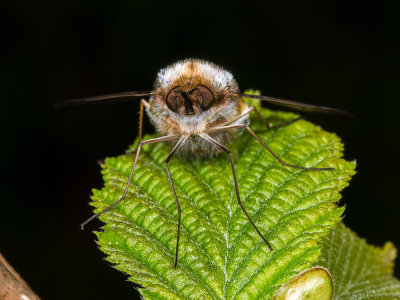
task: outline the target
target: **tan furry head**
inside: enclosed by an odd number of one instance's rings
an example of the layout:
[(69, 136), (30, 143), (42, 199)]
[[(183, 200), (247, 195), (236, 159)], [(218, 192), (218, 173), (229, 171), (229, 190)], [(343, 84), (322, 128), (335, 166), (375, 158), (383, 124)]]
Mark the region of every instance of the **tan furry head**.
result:
[[(218, 151), (216, 146), (195, 137), (211, 128), (219, 125), (228, 123), (238, 117), (246, 110), (247, 106), (236, 94), (241, 92), (231, 73), (212, 63), (203, 60), (193, 59), (187, 59), (173, 64), (161, 70), (157, 76), (147, 112), (157, 131), (163, 135), (187, 135), (192, 137), (182, 146), (182, 150), (201, 155), (204, 151), (208, 151), (205, 147), (213, 149), (211, 155)], [(227, 144), (238, 132), (237, 128), (214, 134), (213, 138), (223, 144)], [(242, 124), (248, 122), (248, 115), (231, 124)]]

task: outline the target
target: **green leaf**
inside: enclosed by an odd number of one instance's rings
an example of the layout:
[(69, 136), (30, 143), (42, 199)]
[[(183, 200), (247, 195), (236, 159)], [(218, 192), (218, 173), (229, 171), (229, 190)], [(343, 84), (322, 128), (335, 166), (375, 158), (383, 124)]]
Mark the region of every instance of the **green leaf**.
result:
[[(200, 159), (179, 157), (173, 157), (169, 164), (182, 209), (182, 226), (178, 267), (173, 268), (177, 230), (177, 209), (164, 166), (164, 161), (171, 149), (170, 145), (159, 143), (144, 146), (126, 200), (99, 218), (106, 223), (102, 232), (97, 233), (101, 250), (108, 255), (107, 260), (115, 264), (116, 268), (129, 275), (131, 281), (142, 286), (140, 291), (144, 298), (169, 299), (237, 299), (272, 298), (279, 287), (300, 272), (312, 266), (320, 255), (319, 241), (340, 220), (343, 209), (334, 204), (340, 200), (339, 192), (346, 186), (354, 172), (354, 163), (341, 159), (343, 147), (338, 137), (304, 120), (300, 120), (279, 129), (269, 130), (256, 118), (251, 117), (251, 127), (268, 146), (285, 162), (306, 167), (334, 167), (336, 171), (307, 171), (284, 167), (246, 131), (239, 135), (231, 145), (227, 145), (233, 154), (242, 202), (252, 219), (274, 248), (272, 253), (255, 231), (237, 204), (228, 155), (221, 153), (218, 157)], [(133, 161), (134, 156), (129, 154), (106, 159), (102, 172), (106, 186), (101, 190), (94, 190), (93, 203), (97, 212), (115, 202), (122, 196)], [(294, 113), (274, 112), (262, 108), (262, 113), (270, 124), (279, 124), (299, 117)]]
[(362, 239), (340, 222), (336, 228), (332, 230), (330, 234), (323, 238), (323, 249), (321, 258), (317, 264), (326, 267), (332, 275), (335, 287), (335, 299), (400, 299), (400, 281), (393, 277), (393, 263), (396, 256), (396, 250), (392, 243), (388, 242), (381, 248), (369, 245)]

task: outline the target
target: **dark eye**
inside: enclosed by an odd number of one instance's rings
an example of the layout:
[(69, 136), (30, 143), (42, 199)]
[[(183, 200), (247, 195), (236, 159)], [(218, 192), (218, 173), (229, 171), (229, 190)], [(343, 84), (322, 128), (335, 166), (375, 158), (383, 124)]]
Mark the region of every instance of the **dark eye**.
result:
[(207, 87), (201, 85), (200, 84), (194, 92), (194, 94), (201, 98), (201, 106), (203, 111), (208, 109), (212, 106), (214, 99), (214, 97), (212, 93)]
[(166, 101), (168, 108), (174, 112), (177, 112), (179, 107), (179, 104), (181, 101), (182, 96), (180, 92), (179, 91), (181, 90), (177, 87), (176, 87), (169, 92), (166, 98)]

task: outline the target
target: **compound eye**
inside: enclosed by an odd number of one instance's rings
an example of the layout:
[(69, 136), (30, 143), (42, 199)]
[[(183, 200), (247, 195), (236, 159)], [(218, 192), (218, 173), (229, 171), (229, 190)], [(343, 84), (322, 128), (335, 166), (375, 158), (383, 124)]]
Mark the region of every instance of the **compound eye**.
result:
[(199, 85), (195, 91), (194, 94), (201, 98), (201, 106), (203, 111), (207, 110), (208, 109), (212, 106), (214, 100), (214, 96), (210, 90), (206, 87), (201, 85)]
[(168, 94), (166, 98), (166, 103), (169, 109), (174, 112), (178, 112), (178, 110), (180, 102), (183, 102), (182, 96), (180, 92), (179, 93), (180, 89), (177, 87), (175, 88), (173, 88)]

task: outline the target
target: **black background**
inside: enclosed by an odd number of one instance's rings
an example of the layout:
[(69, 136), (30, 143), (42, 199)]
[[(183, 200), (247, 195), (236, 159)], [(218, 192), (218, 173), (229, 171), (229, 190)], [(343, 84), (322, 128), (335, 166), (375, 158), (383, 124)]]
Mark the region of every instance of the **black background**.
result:
[[(111, 268), (97, 248), (92, 230), (99, 228), (101, 222), (95, 221), (82, 232), (78, 225), (93, 213), (88, 205), (91, 188), (103, 186), (97, 160), (122, 153), (137, 135), (138, 102), (66, 111), (54, 111), (51, 105), (60, 100), (122, 91), (149, 90), (159, 69), (179, 59), (190, 57), (207, 59), (228, 69), (234, 74), (242, 89), (253, 87), (268, 95), (346, 109), (357, 114), (355, 118), (307, 115), (306, 118), (341, 136), (346, 146), (345, 155), (346, 159), (358, 159), (358, 173), (344, 192), (342, 203), (346, 205), (345, 223), (371, 243), (379, 245), (390, 239), (400, 248), (399, 223), (399, 116), (399, 69), (400, 5), (394, 1), (379, 2), (379, 6), (362, 1), (299, 1), (295, 4), (283, 1), (241, 2), (200, 1), (196, 2), (112, 1), (2, 1), (0, 5), (1, 61), (0, 78), (1, 89), (0, 124), (1, 136), (0, 251), (43, 299), (132, 299), (137, 293), (125, 275)], [(399, 260), (395, 275), (400, 276)], [(147, 122), (146, 132), (153, 132)]]

